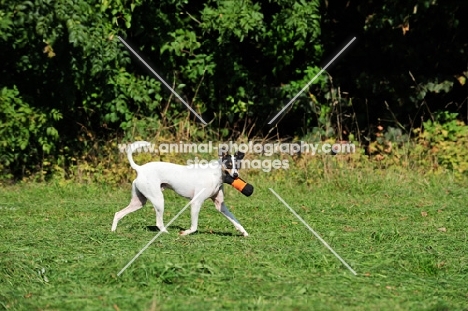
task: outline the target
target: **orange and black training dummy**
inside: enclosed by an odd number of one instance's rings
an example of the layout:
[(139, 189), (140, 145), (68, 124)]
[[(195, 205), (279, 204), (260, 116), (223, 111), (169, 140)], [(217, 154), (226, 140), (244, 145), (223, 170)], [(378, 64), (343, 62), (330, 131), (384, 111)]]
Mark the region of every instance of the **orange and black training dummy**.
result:
[(223, 182), (229, 184), (246, 196), (248, 196), (252, 195), (254, 189), (252, 185), (248, 183), (247, 183), (239, 177), (234, 178), (228, 174), (226, 174), (224, 178)]

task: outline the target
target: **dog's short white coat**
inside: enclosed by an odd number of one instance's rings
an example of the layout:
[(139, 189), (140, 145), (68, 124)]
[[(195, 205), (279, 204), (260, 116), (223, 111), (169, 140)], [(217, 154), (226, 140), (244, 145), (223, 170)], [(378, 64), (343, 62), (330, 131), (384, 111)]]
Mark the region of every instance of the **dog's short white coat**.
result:
[[(148, 199), (152, 204), (156, 213), (156, 225), (162, 232), (167, 232), (163, 222), (164, 204), (164, 199), (162, 191), (165, 188), (172, 189), (181, 196), (191, 199), (203, 189), (205, 189), (191, 204), (191, 228), (181, 232), (180, 235), (187, 235), (196, 231), (198, 227), (198, 221), (200, 209), (204, 201), (211, 198), (213, 201), (217, 210), (223, 214), (245, 237), (249, 235), (239, 222), (229, 210), (224, 203), (223, 184), (223, 177), (224, 171), (223, 164), (218, 161), (214, 161), (202, 167), (186, 166), (163, 162), (150, 162), (140, 166), (135, 163), (132, 156), (133, 152), (140, 148), (150, 146), (150, 142), (138, 141), (131, 144), (127, 149), (127, 156), (131, 166), (137, 173), (137, 177), (132, 184), (132, 197), (128, 206), (115, 214), (112, 226), (112, 231), (116, 230), (119, 220), (128, 214), (140, 209)], [(238, 173), (234, 166), (230, 174)]]

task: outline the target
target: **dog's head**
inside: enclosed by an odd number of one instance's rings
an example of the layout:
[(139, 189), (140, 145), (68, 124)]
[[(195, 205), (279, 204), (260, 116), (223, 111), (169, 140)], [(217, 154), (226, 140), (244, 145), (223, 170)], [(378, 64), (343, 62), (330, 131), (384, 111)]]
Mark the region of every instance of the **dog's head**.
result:
[(222, 166), (223, 171), (224, 171), (232, 177), (235, 178), (239, 177), (238, 176), (238, 171), (241, 167), (241, 161), (243, 158), (245, 154), (239, 151), (235, 152), (235, 154), (234, 155), (230, 155), (228, 151), (221, 150), (220, 154), (220, 158)]

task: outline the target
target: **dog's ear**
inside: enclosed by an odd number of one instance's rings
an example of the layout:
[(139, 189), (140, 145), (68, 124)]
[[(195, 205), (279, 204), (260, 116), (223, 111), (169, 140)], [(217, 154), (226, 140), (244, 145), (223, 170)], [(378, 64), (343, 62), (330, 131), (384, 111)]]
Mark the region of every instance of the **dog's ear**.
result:
[(223, 158), (229, 155), (229, 153), (227, 149), (219, 149), (218, 153), (219, 157)]
[(234, 155), (237, 160), (242, 160), (244, 157), (245, 153), (238, 151), (234, 154)]

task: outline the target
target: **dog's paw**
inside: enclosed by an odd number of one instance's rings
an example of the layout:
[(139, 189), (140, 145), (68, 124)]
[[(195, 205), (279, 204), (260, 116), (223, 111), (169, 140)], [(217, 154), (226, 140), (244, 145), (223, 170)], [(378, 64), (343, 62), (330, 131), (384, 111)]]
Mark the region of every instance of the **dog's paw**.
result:
[(180, 230), (179, 235), (184, 236), (188, 235), (194, 232), (195, 231), (193, 231), (189, 229), (190, 230), (181, 231)]
[(246, 237), (250, 235), (245, 231), (243, 232), (242, 233), (244, 237)]

